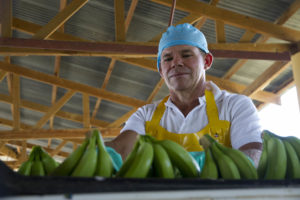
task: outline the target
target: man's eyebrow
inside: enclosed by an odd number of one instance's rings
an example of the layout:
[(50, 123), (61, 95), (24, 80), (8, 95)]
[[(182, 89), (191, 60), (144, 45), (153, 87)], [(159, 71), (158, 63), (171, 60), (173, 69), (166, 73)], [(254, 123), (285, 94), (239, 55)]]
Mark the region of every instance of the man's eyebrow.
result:
[(165, 57), (170, 57), (171, 55), (171, 53), (167, 53), (163, 55), (163, 59)]
[(189, 49), (188, 49), (184, 49), (180, 52), (184, 53), (188, 53), (193, 51)]

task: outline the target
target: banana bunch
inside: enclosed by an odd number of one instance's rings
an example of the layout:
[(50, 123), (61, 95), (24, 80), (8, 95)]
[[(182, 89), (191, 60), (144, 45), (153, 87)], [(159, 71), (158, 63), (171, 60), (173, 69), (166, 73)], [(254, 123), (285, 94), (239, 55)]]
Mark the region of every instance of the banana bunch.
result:
[(120, 170), (116, 175), (117, 177), (134, 178), (138, 178), (155, 177), (164, 178), (187, 177), (198, 177), (200, 170), (198, 163), (194, 159), (182, 146), (170, 140), (163, 140), (159, 141), (152, 137), (147, 135), (145, 136), (140, 135), (131, 152), (126, 159), (122, 166)]
[(34, 146), (29, 156), (29, 159), (21, 164), (20, 168), (18, 169), (18, 173), (28, 176), (41, 176), (48, 175), (57, 167), (57, 163), (42, 147), (38, 146)]
[(86, 138), (83, 143), (64, 160), (51, 174), (53, 176), (63, 176), (86, 177), (92, 177), (97, 176), (108, 177), (112, 177), (115, 171), (114, 170), (112, 158), (110, 156), (105, 147), (101, 133), (96, 129), (88, 133)]
[(265, 129), (262, 134), (263, 134), (263, 149), (262, 153), (257, 170), (259, 175), (259, 178), (264, 179), (293, 179), (300, 178), (300, 139), (296, 137), (292, 136), (282, 137), (275, 134)]
[(216, 179), (220, 178), (225, 179), (257, 179), (258, 175), (256, 169), (254, 165), (244, 153), (236, 149), (229, 148), (219, 143), (210, 136), (211, 135), (205, 134), (200, 140), (200, 144), (204, 147), (205, 151), (205, 162), (199, 178), (208, 179)]

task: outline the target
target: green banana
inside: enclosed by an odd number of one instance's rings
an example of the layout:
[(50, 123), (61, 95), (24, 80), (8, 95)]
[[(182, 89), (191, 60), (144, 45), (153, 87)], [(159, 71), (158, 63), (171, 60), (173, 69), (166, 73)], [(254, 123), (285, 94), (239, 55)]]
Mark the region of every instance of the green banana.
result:
[(248, 179), (258, 179), (258, 176), (256, 168), (246, 155), (241, 151), (236, 149), (230, 148), (227, 147), (217, 142), (216, 143), (219, 149), (233, 160), (239, 171), (241, 178)]
[(152, 164), (153, 160), (153, 149), (152, 144), (146, 141), (143, 141), (139, 146), (133, 161), (132, 160), (132, 164), (125, 173), (124, 176), (126, 178), (145, 178), (148, 174)]
[(166, 151), (161, 145), (157, 143), (153, 143), (154, 156), (153, 163), (153, 167), (156, 169), (154, 170), (157, 177), (164, 178), (173, 178), (175, 177), (173, 167), (170, 159)]
[(46, 174), (49, 175), (57, 166), (56, 161), (46, 152), (45, 151), (45, 150), (41, 148), (40, 155), (41, 153), (41, 160), (43, 164)]
[(55, 176), (67, 176), (71, 175), (72, 172), (79, 162), (88, 144), (89, 140), (87, 137), (82, 144), (65, 159), (60, 165), (56, 167), (50, 175)]
[(166, 151), (171, 160), (172, 164), (176, 166), (180, 171), (184, 178), (185, 177), (198, 177), (200, 172), (200, 168), (198, 164), (195, 160), (182, 146), (175, 142), (170, 140), (160, 140), (162, 141), (157, 141)]
[(219, 149), (217, 145), (217, 142), (215, 142), (211, 144), (212, 153), (214, 158), (215, 159), (219, 169), (221, 177), (225, 179), (240, 179), (240, 174), (238, 169), (236, 165), (233, 160)]
[(300, 159), (300, 139), (294, 136), (287, 136), (289, 137), (284, 137), (283, 139), (289, 142), (293, 147), (297, 154), (299, 161)]
[(28, 160), (22, 163), (18, 170), (18, 173), (23, 174), (21, 175), (29, 176), (31, 172), (31, 168), (34, 158), (34, 154), (35, 154), (34, 152), (36, 148), (35, 145), (32, 149), (32, 150), (29, 156)]
[(300, 178), (300, 162), (295, 150), (294, 149), (290, 143), (286, 140), (283, 140), (284, 145), (286, 150), (287, 156), (287, 165), (286, 178), (291, 179), (293, 179)]
[(28, 161), (23, 162), (19, 168), (18, 171), (18, 173), (22, 175), (29, 176), (31, 171), (31, 167), (33, 163), (34, 162), (30, 160), (26, 160)]
[(97, 163), (97, 154), (96, 143), (96, 139), (95, 135), (91, 135), (93, 136), (89, 139), (89, 144), (81, 158), (79, 162), (76, 166), (74, 170), (71, 175), (71, 176), (82, 177), (93, 177), (96, 169)]
[(117, 173), (116, 176), (119, 177), (123, 177), (128, 170), (134, 160), (137, 153), (139, 147), (142, 142), (141, 140), (141, 136), (137, 136), (139, 137), (135, 143), (133, 148), (130, 153), (127, 157), (125, 161), (123, 163), (120, 169)]
[(261, 156), (259, 162), (257, 169), (257, 171), (259, 178), (264, 178), (265, 172), (266, 172), (267, 164), (267, 140), (265, 137), (263, 140), (263, 147)]
[(30, 175), (33, 176), (44, 176), (45, 174), (45, 170), (42, 162), (40, 156), (40, 150), (41, 152), (40, 148), (35, 151), (35, 153), (33, 163), (32, 163)]
[(103, 141), (101, 133), (96, 129), (93, 132), (93, 134), (95, 134), (98, 150), (98, 155), (96, 171), (95, 172), (95, 176), (111, 177), (113, 173), (114, 169), (112, 161), (112, 159), (106, 149)]
[(218, 169), (216, 164), (212, 156), (211, 148), (206, 148), (205, 151), (205, 162), (202, 170), (200, 176), (200, 178), (205, 179), (218, 179), (219, 174), (218, 173)]
[(287, 165), (287, 157), (285, 148), (283, 142), (278, 138), (269, 134), (264, 134), (264, 138), (267, 138), (267, 166), (265, 174), (265, 179), (284, 179), (285, 177)]

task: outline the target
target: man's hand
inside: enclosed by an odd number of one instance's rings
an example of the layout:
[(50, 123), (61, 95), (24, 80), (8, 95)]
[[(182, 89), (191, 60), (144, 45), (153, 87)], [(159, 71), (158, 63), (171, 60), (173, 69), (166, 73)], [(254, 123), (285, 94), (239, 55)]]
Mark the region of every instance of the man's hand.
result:
[(111, 147), (116, 150), (119, 154), (121, 154), (123, 160), (125, 160), (128, 155), (131, 151), (136, 141), (137, 141), (138, 135), (136, 132), (128, 130), (123, 132), (113, 140), (108, 142), (105, 142), (105, 145)]
[(262, 143), (256, 142), (252, 142), (254, 143), (250, 143), (246, 144), (239, 148), (239, 150), (243, 152), (252, 159), (254, 163), (256, 168), (258, 167), (259, 161), (261, 156), (263, 145), (262, 147)]

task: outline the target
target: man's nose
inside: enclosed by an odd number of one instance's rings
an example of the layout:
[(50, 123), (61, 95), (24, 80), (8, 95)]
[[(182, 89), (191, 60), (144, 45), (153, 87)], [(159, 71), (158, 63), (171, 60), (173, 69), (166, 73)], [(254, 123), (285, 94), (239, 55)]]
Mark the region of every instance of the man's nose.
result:
[(183, 60), (181, 56), (180, 55), (176, 55), (173, 57), (173, 61), (172, 66), (175, 66), (173, 67), (178, 66), (182, 66), (183, 64)]

